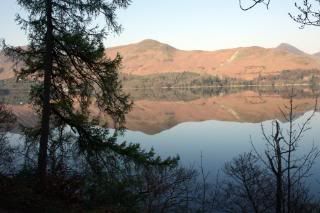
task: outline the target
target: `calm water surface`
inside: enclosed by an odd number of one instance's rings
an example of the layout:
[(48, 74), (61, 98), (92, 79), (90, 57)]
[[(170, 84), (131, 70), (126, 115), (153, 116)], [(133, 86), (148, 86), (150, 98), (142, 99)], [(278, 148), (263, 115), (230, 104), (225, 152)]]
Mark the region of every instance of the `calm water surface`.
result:
[[(288, 127), (279, 109), (289, 104), (291, 88), (281, 88), (237, 88), (178, 89), (148, 90), (128, 90), (134, 100), (134, 107), (127, 117), (127, 131), (118, 140), (141, 144), (144, 149), (154, 148), (160, 156), (165, 157), (180, 155), (182, 165), (199, 167), (201, 152), (203, 157), (203, 167), (214, 177), (217, 172), (223, 168), (224, 164), (240, 154), (252, 150), (252, 143), (262, 154), (265, 147), (265, 142), (262, 134), (261, 125), (263, 125), (267, 133), (271, 133), (271, 126), (272, 120), (279, 120), (284, 133)], [(315, 104), (315, 91), (309, 88), (294, 88), (294, 105), (297, 106), (295, 124), (297, 128), (310, 116)], [(300, 156), (309, 151), (313, 144), (320, 146), (320, 115), (317, 111), (309, 124), (310, 130), (304, 133), (297, 155)], [(28, 102), (25, 98), (27, 95), (15, 88), (9, 93), (5, 87), (4, 93), (0, 93), (0, 98), (10, 104), (15, 105)], [(313, 175), (309, 182), (312, 186), (312, 191), (316, 193), (320, 192), (320, 172), (320, 158), (314, 166), (312, 171)]]
[[(135, 106), (133, 110), (128, 116), (128, 126), (129, 130), (118, 140), (124, 140), (135, 143), (140, 143), (144, 148), (149, 149), (153, 147), (157, 153), (164, 157), (179, 155), (183, 164), (187, 166), (192, 165), (197, 168), (199, 164), (202, 152), (204, 168), (214, 177), (217, 172), (222, 169), (225, 163), (242, 153), (251, 151), (253, 144), (262, 154), (265, 147), (265, 141), (262, 134), (262, 125), (267, 133), (271, 133), (271, 126), (272, 120), (279, 120), (284, 133), (286, 132), (289, 126), (285, 121), (279, 109), (284, 107), (289, 104), (289, 93), (283, 92), (275, 92), (260, 93), (256, 91), (241, 91), (232, 93), (208, 95), (208, 96), (201, 94), (188, 100), (183, 100), (177, 96), (174, 98), (143, 98), (135, 100)], [(296, 129), (311, 116), (315, 103), (314, 94), (309, 90), (297, 91), (294, 100), (294, 105), (297, 106), (295, 124)], [(310, 129), (304, 133), (303, 137), (295, 156), (301, 156), (309, 151), (313, 145), (320, 146), (320, 114), (316, 112), (309, 125)], [(320, 160), (319, 158), (312, 170), (313, 175), (307, 183), (312, 184), (312, 192), (316, 193), (320, 192), (320, 172)]]

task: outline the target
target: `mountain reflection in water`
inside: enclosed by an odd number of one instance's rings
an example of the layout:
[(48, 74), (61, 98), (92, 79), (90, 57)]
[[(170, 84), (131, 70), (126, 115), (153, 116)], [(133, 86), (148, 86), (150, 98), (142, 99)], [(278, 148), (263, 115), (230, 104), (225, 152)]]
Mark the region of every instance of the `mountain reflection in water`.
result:
[[(261, 151), (265, 148), (261, 128), (261, 123), (266, 126), (266, 132), (270, 130), (271, 119), (279, 119), (284, 130), (288, 125), (284, 121), (280, 108), (289, 103), (289, 96), (292, 91), (291, 87), (276, 87), (256, 88), (241, 87), (239, 88), (205, 88), (142, 90), (127, 90), (131, 95), (134, 101), (133, 109), (127, 116), (127, 130), (124, 135), (120, 137), (119, 141), (126, 141), (141, 144), (143, 148), (148, 149), (152, 147), (162, 156), (180, 155), (182, 163), (187, 166), (191, 164), (198, 168), (200, 159), (201, 151), (203, 156), (204, 168), (214, 176), (218, 170), (222, 168), (224, 163), (244, 152), (252, 150), (251, 142)], [(16, 88), (0, 94), (0, 101), (8, 103), (18, 118), (19, 122), (25, 125), (36, 124), (36, 117), (31, 108), (28, 104), (18, 104), (27, 102), (28, 90)], [(294, 103), (297, 107), (295, 111), (298, 115), (297, 124), (303, 122), (309, 113), (314, 108), (316, 95), (318, 91), (308, 87), (294, 88)], [(299, 153), (305, 153), (311, 148), (313, 143), (320, 146), (320, 114), (316, 113), (310, 124), (311, 129), (305, 133), (302, 144), (299, 148)], [(320, 192), (319, 181), (320, 162), (311, 170), (314, 175), (310, 180), (312, 191), (316, 193)], [(8, 88), (1, 87), (0, 83), (0, 88), (7, 91)], [(14, 94), (13, 98), (9, 94)]]
[[(147, 134), (152, 135), (171, 128), (179, 124), (186, 122), (194, 122), (210, 120), (243, 122), (248, 123), (259, 123), (268, 120), (276, 119), (284, 120), (279, 108), (288, 103), (290, 94), (292, 91), (291, 87), (212, 87), (210, 88), (186, 88), (164, 89), (135, 89), (126, 90), (134, 101), (133, 109), (127, 116), (127, 121), (126, 126), (129, 130), (140, 131)], [(35, 116), (31, 108), (28, 104), (29, 82), (20, 82), (8, 81), (4, 83), (0, 83), (0, 91), (6, 91), (0, 94), (0, 102), (6, 103), (10, 105), (15, 114), (17, 114), (21, 123), (28, 126), (35, 123)], [(295, 113), (302, 114), (314, 108), (314, 99), (319, 91), (308, 87), (296, 87), (294, 90), (295, 96), (294, 103), (299, 106)], [(92, 107), (93, 113), (97, 113), (96, 107)]]
[[(126, 125), (129, 130), (141, 131), (147, 134), (155, 134), (173, 127), (181, 123), (194, 121), (194, 122), (210, 120), (229, 121), (252, 123), (259, 123), (268, 120), (274, 119), (283, 120), (283, 117), (279, 109), (289, 102), (289, 94), (292, 92), (290, 88), (283, 87), (276, 90), (263, 90), (263, 88), (258, 88), (261, 90), (247, 90), (239, 88), (231, 91), (216, 91), (220, 88), (194, 89), (178, 89), (155, 91), (149, 90), (148, 92), (143, 90), (131, 91), (132, 96), (135, 97), (134, 106), (132, 110), (127, 116), (127, 123)], [(316, 93), (308, 88), (295, 89), (296, 96), (294, 102), (298, 107), (295, 113), (302, 114), (314, 108)]]
[[(167, 98), (159, 98), (160, 94), (164, 97), (165, 93), (155, 94), (153, 97), (145, 95), (136, 99), (134, 108), (127, 117), (127, 124), (128, 130), (120, 140), (139, 143), (146, 149), (153, 148), (161, 155), (165, 157), (179, 154), (184, 165), (192, 165), (199, 169), (200, 156), (202, 152), (204, 169), (209, 172), (213, 179), (218, 171), (222, 169), (225, 163), (242, 153), (252, 151), (252, 143), (260, 153), (264, 153), (265, 143), (262, 133), (261, 125), (265, 127), (266, 132), (271, 134), (271, 120), (278, 119), (285, 133), (289, 126), (284, 119), (280, 109), (289, 104), (292, 89), (283, 87), (278, 90), (242, 90), (213, 95), (209, 93), (204, 94), (199, 91), (189, 96), (179, 95), (191, 91), (181, 91), (175, 90), (167, 91)], [(297, 116), (295, 122), (295, 129), (299, 127), (310, 115), (315, 106), (315, 98), (318, 93), (307, 88), (294, 88), (295, 96), (293, 102), (296, 107), (295, 112)], [(310, 122), (310, 130), (305, 132), (298, 150), (295, 154), (302, 156), (307, 153), (313, 145), (320, 146), (320, 114), (317, 112)], [(312, 176), (307, 180), (312, 187), (311, 191), (317, 195), (320, 191), (320, 164), (318, 160), (312, 169)], [(178, 99), (178, 97), (194, 97), (187, 100)]]

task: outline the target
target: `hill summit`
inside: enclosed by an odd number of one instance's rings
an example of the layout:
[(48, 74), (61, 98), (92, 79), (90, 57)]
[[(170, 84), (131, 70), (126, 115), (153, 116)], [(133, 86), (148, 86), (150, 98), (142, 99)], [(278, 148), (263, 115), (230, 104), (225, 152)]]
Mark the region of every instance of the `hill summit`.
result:
[(172, 72), (183, 72), (187, 71), (196, 73), (230, 77), (242, 79), (252, 79), (258, 76), (279, 74), (282, 70), (301, 70), (320, 69), (320, 61), (315, 57), (307, 54), (291, 45), (284, 43), (275, 48), (264, 48), (255, 46), (251, 47), (245, 47), (212, 51), (189, 51), (181, 50), (155, 40), (148, 39), (137, 43), (107, 49), (107, 53), (110, 57), (114, 57), (119, 52), (123, 58), (123, 67), (121, 72), (128, 74), (143, 75), (158, 74)]
[(281, 43), (281, 44), (277, 46), (277, 49), (289, 52), (295, 54), (296, 54), (300, 55), (307, 54), (294, 46), (287, 43)]
[[(151, 39), (147, 39), (140, 42), (131, 44), (114, 47), (106, 49), (106, 55), (112, 58), (118, 53), (123, 57), (122, 67), (120, 71), (125, 74), (143, 75), (190, 72), (207, 75), (213, 75), (221, 77), (227, 77), (250, 80), (260, 76), (276, 75), (285, 70), (298, 70), (302, 71), (307, 70), (320, 70), (320, 59), (314, 55), (310, 55), (289, 44), (283, 43), (275, 48), (266, 48), (254, 46), (252, 47), (242, 47), (230, 49), (225, 49), (213, 51), (201, 51), (197, 50), (189, 51), (178, 49), (168, 44), (163, 43)], [(7, 59), (4, 55), (0, 53), (0, 79), (6, 79), (14, 77), (12, 66), (12, 61)]]

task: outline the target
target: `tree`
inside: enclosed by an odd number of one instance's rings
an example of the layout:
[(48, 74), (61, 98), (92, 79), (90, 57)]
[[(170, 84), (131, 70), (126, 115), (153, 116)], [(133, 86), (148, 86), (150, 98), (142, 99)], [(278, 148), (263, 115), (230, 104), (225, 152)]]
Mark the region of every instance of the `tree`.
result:
[[(292, 14), (294, 13), (289, 13), (289, 16), (296, 22), (300, 24), (301, 24), (301, 28), (303, 28), (307, 25), (312, 26), (320, 26), (320, 14), (319, 10), (320, 6), (320, 1), (318, 0), (301, 0), (302, 4), (295, 2), (294, 6), (298, 9), (299, 13), (296, 15)], [(251, 9), (260, 4), (264, 4), (268, 9), (271, 2), (271, 0), (250, 0), (244, 1), (246, 0), (239, 0), (239, 5), (242, 10), (246, 11)]]
[(259, 158), (252, 152), (239, 155), (231, 161), (226, 163), (223, 172), (227, 177), (225, 181), (220, 184), (221, 188), (219, 194), (220, 201), (219, 202), (218, 209), (226, 212), (250, 212), (261, 213), (274, 212), (274, 202), (270, 198), (274, 197), (275, 193), (273, 188), (274, 182), (267, 169), (262, 166), (259, 162)]
[(295, 188), (302, 183), (303, 179), (307, 177), (312, 166), (319, 155), (319, 151), (318, 147), (313, 146), (310, 151), (303, 156), (299, 156), (293, 157), (302, 142), (303, 133), (310, 129), (309, 124), (317, 109), (317, 100), (312, 114), (302, 123), (298, 125), (294, 122), (297, 117), (295, 111), (299, 107), (294, 105), (293, 100), (294, 96), (292, 88), (290, 96), (290, 101), (288, 105), (284, 106), (284, 110), (281, 109), (282, 114), (286, 122), (290, 125), (287, 131), (282, 130), (278, 121), (274, 121), (273, 128), (273, 133), (269, 137), (265, 132), (263, 126), (262, 128), (264, 137), (267, 143), (267, 148), (265, 152), (266, 158), (265, 165), (268, 166), (276, 178), (277, 189), (276, 193), (277, 197), (277, 212), (293, 212), (293, 200), (299, 199), (299, 196), (294, 193)]
[(298, 151), (304, 141), (302, 140), (304, 133), (310, 129), (309, 124), (317, 108), (317, 102), (313, 112), (304, 121), (299, 124), (296, 120), (297, 116), (294, 111), (299, 107), (293, 104), (293, 92), (291, 92), (289, 104), (284, 107), (284, 110), (280, 109), (288, 126), (287, 130), (282, 128), (279, 121), (276, 120), (272, 122), (271, 130), (270, 134), (266, 133), (265, 127), (262, 124), (262, 132), (267, 145), (263, 153), (260, 153), (253, 144), (254, 152), (242, 155), (231, 162), (226, 164), (225, 173), (233, 180), (227, 183), (225, 189), (225, 193), (229, 193), (231, 189), (239, 188), (240, 194), (235, 194), (232, 198), (235, 205), (230, 204), (228, 208), (233, 208), (237, 205), (250, 212), (275, 212), (279, 213), (306, 212), (310, 212), (308, 209), (312, 208), (312, 201), (305, 185), (305, 179), (310, 176), (310, 170), (319, 156), (320, 152), (317, 146), (312, 146), (309, 152), (301, 154)]
[[(96, 152), (108, 150), (130, 157), (136, 161), (153, 163), (160, 162), (158, 158), (154, 160), (154, 153), (144, 152), (139, 146), (125, 143), (120, 144), (116, 143), (117, 130), (111, 138), (108, 129), (96, 127), (97, 121), (102, 122), (99, 118), (94, 119), (89, 107), (97, 107), (102, 114), (107, 114), (112, 120), (116, 129), (121, 131), (124, 127), (125, 115), (132, 106), (127, 96), (122, 90), (121, 83), (117, 76), (121, 63), (121, 58), (118, 54), (114, 59), (110, 59), (105, 56), (105, 49), (103, 45), (103, 41), (109, 32), (120, 32), (121, 27), (116, 21), (116, 10), (120, 8), (126, 8), (131, 0), (18, 0), (18, 4), (28, 13), (27, 19), (18, 15), (16, 19), (23, 29), (27, 31), (30, 43), (27, 48), (20, 48), (10, 47), (4, 44), (5, 53), (13, 58), (18, 62), (22, 61), (25, 66), (21, 70), (17, 70), (18, 78), (34, 79), (38, 84), (32, 88), (31, 95), (32, 102), (41, 117), (40, 129), (32, 131), (39, 137), (32, 137), (39, 141), (38, 167), (39, 187), (44, 188), (47, 174), (48, 150), (48, 139), (53, 136), (55, 127), (69, 127), (78, 136), (76, 142), (80, 153), (93, 156)], [(105, 24), (102, 28), (94, 22), (101, 16), (105, 18)], [(104, 121), (101, 125), (107, 125)]]
[(13, 124), (15, 123), (16, 119), (16, 118), (4, 105), (0, 103), (0, 176), (5, 174), (5, 173), (9, 172), (13, 158), (12, 156), (13, 150), (8, 141), (8, 139), (6, 135), (7, 131), (8, 131), (13, 128)]
[(269, 8), (270, 2), (272, 0), (249, 0), (245, 1), (243, 0), (239, 0), (239, 5), (242, 10), (246, 11), (251, 9), (257, 5), (259, 4), (263, 4), (268, 8)]
[[(300, 4), (296, 3), (295, 4), (296, 7), (300, 13), (301, 14), (295, 15), (289, 13), (289, 16), (296, 22), (301, 24), (301, 28), (302, 28), (307, 25), (316, 26), (320, 26), (320, 10), (319, 12), (320, 5), (320, 1), (318, 0), (311, 0), (313, 1), (307, 0), (303, 0), (302, 7)], [(310, 3), (313, 2), (315, 3)]]

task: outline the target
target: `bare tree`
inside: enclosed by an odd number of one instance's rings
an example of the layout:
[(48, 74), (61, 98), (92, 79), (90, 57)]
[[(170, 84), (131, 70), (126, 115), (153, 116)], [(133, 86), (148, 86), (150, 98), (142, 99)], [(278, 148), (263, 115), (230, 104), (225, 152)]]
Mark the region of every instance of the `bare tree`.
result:
[(192, 207), (194, 200), (194, 188), (197, 176), (197, 172), (193, 169), (188, 169), (180, 167), (175, 167), (171, 168), (144, 168), (142, 173), (144, 178), (144, 188), (138, 190), (145, 195), (145, 199), (142, 202), (144, 212), (191, 212)]
[(303, 0), (303, 1), (302, 5), (297, 3), (295, 3), (296, 8), (298, 9), (300, 13), (298, 15), (294, 15), (291, 13), (289, 13), (289, 16), (296, 22), (301, 24), (301, 28), (302, 28), (307, 25), (316, 26), (320, 26), (320, 0)]
[(273, 188), (274, 182), (269, 174), (267, 169), (259, 165), (259, 158), (254, 153), (250, 152), (242, 154), (235, 158), (230, 162), (226, 163), (223, 171), (227, 176), (226, 180), (220, 184), (221, 188), (219, 194), (220, 200), (218, 203), (218, 210), (225, 212), (248, 212), (261, 213), (274, 212), (274, 205), (273, 201), (266, 198), (271, 197), (275, 194)]
[(304, 133), (310, 129), (310, 122), (314, 115), (317, 108), (317, 100), (313, 112), (307, 117), (305, 121), (299, 124), (295, 121), (297, 117), (295, 111), (299, 107), (293, 103), (293, 90), (290, 98), (289, 105), (284, 106), (284, 109), (280, 109), (285, 120), (289, 125), (288, 129), (284, 130), (281, 127), (279, 121), (273, 121), (272, 126), (271, 134), (267, 134), (263, 125), (262, 128), (263, 135), (266, 142), (265, 158), (254, 148), (257, 155), (264, 164), (272, 173), (276, 179), (276, 213), (285, 212), (295, 212), (295, 209), (291, 209), (294, 205), (293, 200), (298, 203), (300, 195), (296, 192), (300, 190), (298, 186), (303, 186), (304, 180), (305, 178), (309, 177), (311, 168), (320, 154), (318, 147), (313, 145), (309, 152), (302, 156), (298, 156), (296, 152), (299, 146), (304, 142), (302, 141)]
[(316, 100), (314, 110), (301, 122), (296, 121), (298, 117), (297, 113), (299, 106), (293, 103), (294, 95), (289, 95), (289, 104), (284, 106), (281, 111), (288, 127), (284, 129), (283, 124), (276, 120), (271, 123), (270, 134), (264, 125), (261, 126), (263, 136), (266, 146), (262, 153), (252, 144), (254, 152), (241, 155), (225, 165), (224, 172), (229, 179), (223, 184), (221, 209), (226, 212), (253, 212), (257, 213), (262, 212), (290, 213), (301, 212), (309, 212), (319, 207), (312, 204), (314, 201), (310, 195), (307, 187), (305, 181), (311, 175), (310, 171), (316, 160), (319, 156), (320, 152), (317, 146), (313, 145), (307, 153), (302, 153), (298, 152), (300, 146), (305, 146), (303, 137), (310, 128), (310, 122), (314, 115), (317, 108), (317, 102)]
[(242, 10), (246, 11), (251, 9), (257, 5), (259, 4), (263, 4), (268, 8), (269, 8), (270, 2), (272, 0), (249, 0), (243, 1), (245, 0), (239, 0), (239, 5)]
[[(303, 28), (307, 25), (316, 26), (320, 26), (320, 0), (300, 0), (303, 2), (299, 3), (295, 2), (294, 4), (297, 9), (298, 9), (299, 13), (297, 14), (289, 13), (289, 16), (296, 22), (301, 24), (301, 28)], [(239, 0), (239, 5), (242, 10), (246, 11), (251, 9), (260, 4), (264, 4), (267, 8), (268, 9), (271, 2), (271, 0)]]

